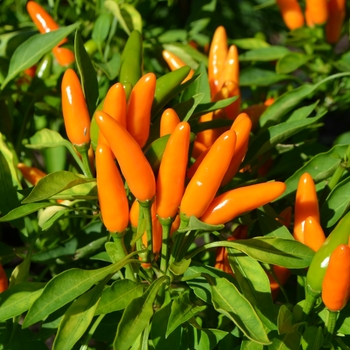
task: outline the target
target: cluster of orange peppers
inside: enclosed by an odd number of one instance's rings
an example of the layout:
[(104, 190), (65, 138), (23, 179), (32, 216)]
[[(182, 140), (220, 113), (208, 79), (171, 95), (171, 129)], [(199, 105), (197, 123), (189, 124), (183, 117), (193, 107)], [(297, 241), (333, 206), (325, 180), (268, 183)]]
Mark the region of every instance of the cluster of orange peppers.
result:
[(346, 10), (346, 0), (306, 0), (305, 15), (305, 20), (304, 15), (298, 0), (277, 0), (277, 5), (278, 5), (283, 19), (287, 27), (291, 30), (303, 27), (306, 19), (307, 26), (312, 27), (316, 25), (325, 25), (326, 38), (329, 43), (333, 44), (337, 43), (340, 37), (345, 16)]

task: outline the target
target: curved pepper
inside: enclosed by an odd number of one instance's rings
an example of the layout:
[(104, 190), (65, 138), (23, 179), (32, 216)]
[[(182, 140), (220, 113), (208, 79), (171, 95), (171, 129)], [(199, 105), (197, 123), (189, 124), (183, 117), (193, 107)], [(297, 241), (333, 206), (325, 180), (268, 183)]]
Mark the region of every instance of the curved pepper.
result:
[(96, 151), (96, 179), (97, 183), (98, 197), (102, 219), (103, 222), (110, 233), (123, 233), (129, 224), (129, 207), (124, 184), (117, 166), (114, 161), (114, 156), (110, 148), (104, 144), (98, 144)]
[(174, 131), (176, 127), (180, 122), (180, 120), (177, 114), (174, 109), (170, 108), (167, 108), (162, 114), (160, 121), (160, 137), (170, 134)]
[(230, 221), (236, 217), (242, 214), (250, 211), (268, 203), (276, 199), (285, 191), (286, 187), (285, 183), (275, 181), (277, 182), (270, 182), (258, 184), (242, 187), (228, 191), (214, 198), (200, 219), (202, 221), (209, 224), (214, 225), (224, 224)]
[(326, 237), (320, 224), (317, 219), (311, 216), (310, 216), (306, 218), (304, 225), (304, 244), (315, 251), (316, 252), (322, 245), (326, 239)]
[[(184, 62), (177, 56), (173, 53), (167, 50), (163, 50), (162, 53), (162, 55), (164, 59), (168, 65), (171, 71), (173, 71), (179, 68), (186, 66), (185, 62)], [(185, 79), (181, 82), (183, 83), (187, 81), (193, 77), (194, 71), (192, 68), (189, 73)]]
[(151, 201), (155, 195), (156, 189), (155, 177), (151, 167), (138, 143), (122, 125), (103, 111), (97, 111), (95, 114), (97, 124), (105, 137), (120, 166), (122, 172), (131, 191), (136, 198), (141, 201)]
[(234, 153), (236, 141), (236, 135), (234, 131), (229, 130), (220, 136), (211, 147), (188, 184), (180, 205), (180, 213), (184, 214), (188, 217), (193, 215), (198, 218), (204, 213), (215, 196), (228, 167)]
[(4, 270), (2, 265), (0, 263), (0, 293), (1, 293), (8, 289), (8, 279), (6, 274)]
[(319, 25), (323, 24), (327, 21), (328, 17), (328, 11), (327, 4), (328, 0), (306, 0), (306, 8), (305, 10), (307, 18), (308, 26)]
[(297, 0), (276, 0), (278, 6), (280, 10), (282, 18), (283, 18), (284, 22), (289, 29), (292, 30), (302, 27), (304, 24), (304, 17), (300, 6)]
[(76, 146), (87, 145), (90, 143), (90, 117), (80, 82), (78, 77), (73, 69), (67, 69), (63, 77), (61, 86), (62, 104), (62, 109), (65, 127), (67, 135), (72, 144)]
[(326, 24), (326, 38), (328, 43), (333, 44), (338, 43), (342, 30), (346, 12), (346, 0), (328, 0), (328, 14), (329, 12), (328, 20)]
[(23, 176), (31, 185), (35, 186), (39, 181), (40, 180), (47, 175), (46, 173), (35, 167), (31, 167), (26, 165), (23, 163), (19, 163), (18, 162), (17, 167), (21, 172)]

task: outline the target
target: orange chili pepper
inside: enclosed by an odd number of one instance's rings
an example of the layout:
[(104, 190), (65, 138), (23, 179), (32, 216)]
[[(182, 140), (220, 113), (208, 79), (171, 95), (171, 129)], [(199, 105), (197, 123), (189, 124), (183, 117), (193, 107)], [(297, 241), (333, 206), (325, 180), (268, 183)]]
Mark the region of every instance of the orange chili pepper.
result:
[(146, 144), (149, 136), (150, 127), (151, 109), (154, 97), (156, 82), (156, 77), (154, 73), (148, 73), (141, 77), (132, 89), (127, 106), (127, 115), (126, 119), (127, 129), (129, 132), (139, 144), (141, 148)]
[[(103, 102), (103, 106), (102, 110), (120, 123), (124, 127), (126, 128), (126, 94), (123, 85), (120, 83), (116, 83), (110, 87)], [(99, 144), (102, 143), (108, 144), (101, 132), (99, 132), (98, 141)]]
[(284, 22), (289, 29), (292, 30), (302, 27), (304, 24), (304, 17), (300, 6), (297, 0), (276, 0), (278, 6), (280, 10), (281, 15), (284, 21)]
[(99, 201), (102, 220), (109, 232), (114, 233), (120, 233), (124, 232), (128, 225), (129, 221), (129, 207), (124, 184), (119, 171), (114, 161), (114, 156), (110, 148), (104, 144), (99, 144), (96, 149), (96, 166), (97, 174), (96, 178), (97, 182), (98, 197)]
[(277, 221), (278, 221), (286, 227), (289, 228), (291, 222), (292, 216), (292, 206), (289, 206), (280, 212), (280, 213), (277, 219)]
[(181, 122), (171, 134), (168, 141), (161, 161), (157, 179), (156, 206), (156, 211), (158, 216), (163, 219), (172, 218), (177, 214), (179, 205), (181, 201), (184, 192), (186, 171), (187, 167), (190, 138), (190, 125), (186, 122)]
[(78, 77), (74, 70), (70, 69), (67, 69), (63, 76), (61, 87), (62, 101), (62, 109), (65, 127), (67, 135), (71, 143), (76, 146), (79, 146), (90, 143), (90, 117), (80, 82)]
[(235, 175), (239, 169), (248, 147), (250, 132), (252, 125), (250, 118), (245, 114), (240, 114), (243, 115), (239, 119), (237, 118), (231, 126), (231, 130), (235, 131), (237, 138), (235, 150), (235, 153), (231, 160), (230, 164), (224, 177), (221, 186), (226, 185)]
[(139, 215), (139, 204), (137, 200), (134, 200), (134, 201), (131, 206), (129, 212), (129, 218), (131, 226), (136, 229), (138, 225)]
[(227, 55), (225, 61), (224, 68), (222, 72), (221, 79), (222, 84), (227, 81), (231, 81), (237, 85), (239, 85), (239, 65), (238, 50), (236, 46), (235, 45), (231, 45), (228, 50)]
[[(162, 55), (164, 59), (168, 65), (171, 71), (173, 71), (184, 66), (186, 66), (185, 62), (183, 61), (177, 56), (173, 53), (167, 50), (163, 50), (162, 53)], [(185, 79), (181, 82), (183, 83), (187, 81), (193, 77), (194, 71), (192, 68), (189, 73)]]
[(130, 190), (138, 200), (143, 201), (152, 200), (155, 195), (156, 189), (155, 177), (151, 167), (138, 143), (122, 125), (103, 111), (97, 111), (95, 115), (97, 124), (108, 142), (120, 166), (122, 174), (125, 178)]
[(47, 175), (46, 173), (35, 167), (31, 167), (26, 165), (23, 163), (19, 163), (18, 162), (17, 167), (21, 172), (23, 176), (31, 185), (35, 186), (38, 182), (41, 179)]
[(180, 122), (180, 120), (177, 114), (174, 109), (170, 108), (167, 108), (162, 114), (160, 121), (160, 137), (170, 134), (174, 131), (176, 127)]
[(314, 250), (315, 252), (318, 251), (326, 239), (326, 237), (322, 228), (318, 220), (311, 216), (310, 216), (306, 218), (304, 225), (304, 244)]
[(309, 23), (312, 24), (319, 25), (323, 24), (327, 21), (328, 17), (328, 11), (327, 4), (328, 0), (306, 0), (306, 9), (308, 20)]
[(284, 267), (276, 265), (272, 265), (273, 272), (278, 279), (278, 283), (272, 274), (271, 273), (267, 273), (270, 282), (270, 286), (272, 297), (274, 300), (276, 298), (280, 290), (280, 285), (284, 285), (287, 281), (291, 274), (290, 270)]
[(215, 30), (210, 47), (209, 53), (208, 68), (208, 78), (212, 96), (214, 96), (221, 88), (222, 83), (221, 78), (225, 64), (228, 49), (227, 44), (227, 36), (225, 28), (222, 26), (220, 26)]
[(285, 191), (286, 187), (285, 183), (276, 181), (277, 182), (270, 182), (251, 185), (234, 189), (226, 192), (214, 198), (200, 219), (202, 221), (209, 224), (215, 225), (227, 223), (236, 217), (242, 214), (250, 211), (268, 203), (277, 198)]
[[(27, 10), (32, 20), (37, 27), (40, 33), (47, 33), (59, 29), (59, 26), (43, 7), (34, 1), (28, 1), (27, 5)], [(63, 48), (59, 47), (61, 45), (66, 42), (67, 42), (67, 38), (65, 38), (52, 50), (55, 57), (59, 64), (63, 66), (67, 66), (75, 61), (75, 57), (73, 52), (67, 48)]]
[(346, 305), (350, 295), (350, 246), (342, 244), (338, 246), (331, 254), (329, 262), (322, 284), (322, 299), (326, 307), (331, 311), (339, 311)]
[(327, 4), (328, 6), (328, 15), (329, 13), (328, 20), (326, 26), (326, 38), (328, 43), (333, 44), (338, 43), (342, 30), (346, 12), (346, 0), (329, 0)]
[[(234, 153), (236, 141), (236, 135), (233, 130), (229, 130), (218, 138), (208, 152), (195, 173), (186, 187), (185, 192), (180, 205), (180, 213), (184, 214), (188, 217), (193, 215), (199, 218), (205, 211), (215, 196), (228, 167)], [(219, 158), (221, 162), (217, 162)]]
[(254, 104), (242, 110), (242, 112), (247, 114), (248, 115), (252, 122), (252, 128), (254, 129), (258, 126), (260, 117), (261, 117), (262, 113), (269, 107), (264, 104)]
[(188, 180), (192, 179), (198, 168), (206, 156), (210, 149), (210, 147), (208, 147), (200, 154), (192, 165), (191, 165), (187, 171), (186, 176)]
[(309, 173), (305, 173), (300, 177), (296, 193), (295, 208), (294, 228), (293, 235), (296, 240), (302, 243), (305, 243), (304, 238), (304, 234), (305, 222), (308, 217), (311, 216), (319, 222), (320, 221), (318, 201), (317, 195), (314, 182), (310, 174)]
[(0, 293), (1, 293), (8, 289), (8, 279), (6, 274), (4, 270), (2, 265), (0, 263)]
[(206, 146), (202, 143), (196, 140), (193, 143), (192, 153), (192, 157), (196, 159), (209, 147)]
[(35, 75), (37, 67), (38, 66), (34, 65), (24, 70), (24, 73), (30, 77), (33, 78)]

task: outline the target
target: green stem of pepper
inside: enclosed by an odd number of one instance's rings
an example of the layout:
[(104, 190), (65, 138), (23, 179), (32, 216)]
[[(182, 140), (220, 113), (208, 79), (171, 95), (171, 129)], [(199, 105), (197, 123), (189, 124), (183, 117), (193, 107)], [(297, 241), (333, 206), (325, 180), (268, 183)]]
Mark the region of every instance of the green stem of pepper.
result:
[(303, 307), (303, 319), (307, 319), (306, 318), (310, 313), (314, 306), (317, 299), (319, 295), (318, 293), (315, 293), (311, 290), (310, 289), (308, 285), (306, 288), (306, 293), (305, 297), (306, 297)]
[(173, 218), (158, 218), (161, 224), (162, 228), (162, 242), (161, 255), (160, 270), (164, 273), (166, 273), (168, 267), (169, 255), (169, 240), (171, 227), (173, 220)]
[(102, 314), (98, 316), (98, 317), (90, 328), (83, 345), (81, 345), (80, 350), (88, 350), (88, 345), (92, 337), (98, 326), (103, 319), (106, 314)]
[(89, 178), (93, 178), (94, 177), (91, 171), (90, 166), (88, 155), (89, 145), (85, 145), (77, 147), (76, 145), (76, 148), (81, 155), (82, 159), (82, 163), (84, 175)]
[(335, 328), (336, 322), (339, 312), (340, 311), (335, 311), (327, 310), (327, 317), (325, 323), (325, 337), (324, 346), (326, 346), (330, 344)]

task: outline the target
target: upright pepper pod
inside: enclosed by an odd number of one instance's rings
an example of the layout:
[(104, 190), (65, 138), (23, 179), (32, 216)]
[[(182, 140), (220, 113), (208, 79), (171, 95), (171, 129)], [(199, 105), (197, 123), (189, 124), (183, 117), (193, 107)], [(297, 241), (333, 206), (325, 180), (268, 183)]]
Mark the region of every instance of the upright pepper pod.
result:
[[(26, 7), (27, 5), (27, 10), (31, 18), (37, 27), (40, 33), (47, 33), (59, 29), (58, 25), (42, 6), (34, 1), (28, 1)], [(67, 38), (64, 38), (52, 51), (55, 57), (59, 64), (63, 66), (67, 66), (71, 64), (75, 61), (74, 53), (70, 49), (59, 47), (66, 42), (67, 42)]]
[[(173, 53), (167, 50), (163, 50), (162, 53), (162, 55), (164, 59), (168, 65), (171, 71), (173, 71), (182, 67), (186, 66), (185, 62), (184, 62), (177, 56)], [(192, 68), (189, 73), (182, 83), (183, 83), (189, 80), (193, 76), (194, 72), (194, 71)]]
[(209, 52), (208, 67), (208, 78), (212, 96), (214, 96), (221, 88), (222, 80), (222, 76), (225, 65), (228, 50), (227, 43), (227, 36), (225, 28), (223, 26), (219, 26), (215, 31), (212, 39)]
[(308, 25), (319, 25), (323, 24), (327, 21), (328, 17), (328, 11), (327, 4), (328, 0), (306, 0), (306, 8), (305, 10), (307, 14), (308, 21)]
[(141, 148), (146, 144), (149, 136), (151, 117), (151, 110), (154, 97), (156, 82), (156, 77), (154, 73), (148, 73), (141, 77), (133, 88), (129, 97), (127, 107), (127, 112), (126, 123), (128, 131), (138, 143)]
[(188, 159), (188, 155), (190, 139), (190, 125), (186, 122), (181, 122), (175, 129), (170, 136), (163, 155), (160, 166), (157, 179), (157, 190), (156, 194), (157, 198), (156, 203), (156, 212), (160, 218), (174, 218), (177, 213), (180, 202), (184, 192), (185, 177)]
[(61, 88), (62, 98), (62, 109), (65, 127), (68, 138), (73, 145), (78, 146), (89, 145), (90, 141), (90, 117), (79, 79), (73, 69), (67, 69), (63, 76)]
[(23, 163), (19, 163), (18, 162), (17, 167), (21, 172), (23, 176), (31, 185), (35, 186), (38, 182), (40, 180), (47, 175), (46, 173), (35, 167), (31, 167), (26, 165)]
[(155, 195), (156, 189), (155, 177), (151, 167), (138, 143), (122, 125), (103, 111), (97, 111), (95, 115), (97, 124), (105, 137), (120, 166), (122, 172), (131, 191), (138, 200), (143, 201), (151, 201)]
[(225, 192), (214, 198), (204, 213), (200, 218), (201, 221), (213, 225), (225, 224), (241, 214), (251, 211), (276, 199), (285, 191), (286, 187), (285, 183), (276, 181), (277, 182), (270, 182), (257, 184), (238, 188)]
[(176, 127), (180, 122), (179, 116), (177, 114), (174, 109), (170, 108), (167, 108), (162, 114), (160, 121), (160, 137), (170, 134), (174, 131)]
[(235, 45), (231, 45), (228, 50), (223, 70), (221, 74), (221, 82), (222, 84), (227, 81), (231, 81), (236, 84), (239, 85), (239, 65), (238, 50), (236, 46)]
[(284, 22), (289, 29), (292, 30), (302, 27), (304, 24), (304, 17), (300, 6), (297, 0), (276, 0), (278, 6), (280, 10), (282, 18), (283, 18)]
[(346, 0), (329, 0), (327, 4), (328, 8), (328, 19), (326, 25), (326, 38), (328, 43), (333, 44), (337, 43), (339, 40), (343, 26), (344, 21), (346, 12)]
[(114, 156), (110, 148), (107, 145), (101, 144), (97, 146), (96, 153), (96, 173), (98, 196), (102, 220), (107, 229), (112, 233), (123, 233), (129, 222), (129, 208), (123, 181), (119, 171), (114, 161)]
[(310, 216), (314, 217), (318, 222), (320, 221), (318, 201), (315, 185), (313, 179), (309, 173), (304, 173), (300, 178), (298, 183), (297, 192), (296, 190), (295, 209), (294, 229), (293, 233), (294, 237), (298, 242), (304, 243), (304, 232), (305, 220)]
[(326, 237), (320, 224), (317, 219), (311, 216), (310, 216), (306, 218), (304, 225), (304, 244), (315, 251), (316, 252), (322, 245), (326, 239)]
[[(180, 205), (180, 213), (184, 214), (188, 217), (193, 215), (199, 218), (205, 211), (215, 196), (228, 167), (234, 153), (236, 141), (236, 135), (234, 131), (229, 130), (218, 138), (209, 150), (185, 189), (185, 192)], [(221, 162), (217, 162), (219, 158)]]
[(8, 279), (6, 274), (4, 270), (2, 265), (0, 263), (0, 293), (1, 293), (8, 289)]
[(331, 311), (336, 312), (342, 310), (347, 303), (350, 296), (350, 246), (343, 244), (337, 247), (332, 253), (330, 257), (329, 262), (322, 284), (322, 299), (326, 307)]

